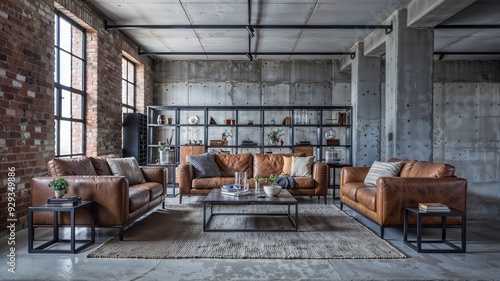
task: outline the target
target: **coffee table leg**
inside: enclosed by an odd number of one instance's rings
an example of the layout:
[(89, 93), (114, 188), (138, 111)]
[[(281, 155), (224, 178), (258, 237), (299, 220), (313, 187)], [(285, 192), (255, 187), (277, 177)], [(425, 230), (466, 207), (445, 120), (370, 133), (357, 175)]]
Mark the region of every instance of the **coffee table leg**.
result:
[(206, 231), (206, 203), (204, 203), (203, 214), (203, 231)]

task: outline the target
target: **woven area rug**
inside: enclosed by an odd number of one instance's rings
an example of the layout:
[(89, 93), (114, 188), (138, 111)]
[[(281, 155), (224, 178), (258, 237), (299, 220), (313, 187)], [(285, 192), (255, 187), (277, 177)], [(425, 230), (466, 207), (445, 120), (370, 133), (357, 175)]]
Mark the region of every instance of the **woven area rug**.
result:
[[(299, 206), (299, 232), (203, 232), (202, 226), (203, 214), (203, 205), (170, 205), (163, 209), (159, 209), (138, 222), (124, 232), (124, 241), (120, 241), (116, 236), (87, 255), (88, 258), (133, 258), (156, 259), (185, 258), (218, 258), (239, 259), (243, 258), (266, 259), (386, 259), (405, 258), (405, 256), (391, 245), (377, 236), (365, 227), (332, 205), (303, 205)], [(213, 227), (244, 227), (248, 228), (259, 227), (281, 227), (290, 228), (291, 224), (287, 217), (216, 216), (211, 225)], [(216, 206), (230, 212), (242, 212), (244, 208), (253, 208), (249, 211), (262, 212), (264, 207), (272, 211), (285, 211), (285, 206), (251, 206)]]

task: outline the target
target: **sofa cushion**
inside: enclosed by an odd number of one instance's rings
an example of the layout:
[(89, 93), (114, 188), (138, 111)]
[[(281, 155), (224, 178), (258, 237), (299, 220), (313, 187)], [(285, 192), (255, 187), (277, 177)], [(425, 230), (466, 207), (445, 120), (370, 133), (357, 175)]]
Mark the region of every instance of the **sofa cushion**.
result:
[(403, 162), (403, 165), (400, 171), (399, 176), (402, 177), (408, 177), (411, 170), (414, 165), (417, 161), (415, 160), (408, 160), (396, 158), (392, 158), (387, 161), (389, 162)]
[(314, 161), (315, 156), (298, 157), (292, 156), (292, 159), (290, 176), (295, 177), (312, 177), (311, 172), (311, 168)]
[(145, 189), (149, 191), (149, 194), (150, 200), (153, 200), (159, 197), (164, 193), (164, 189), (162, 185), (162, 184), (155, 182), (146, 182), (144, 183), (136, 184), (131, 187), (139, 187)]
[(92, 164), (91, 160), (87, 157), (79, 157), (77, 158), (55, 158), (51, 160), (47, 163), (48, 170), (50, 176), (59, 176), (82, 175), (96, 175), (96, 172)]
[(95, 171), (97, 175), (113, 175), (106, 160), (108, 158), (119, 158), (119, 156), (115, 154), (107, 154), (109, 155), (105, 155), (94, 157), (89, 157), (94, 167)]
[(350, 182), (350, 183), (343, 184), (341, 189), (342, 195), (354, 201), (357, 201), (356, 197), (357, 195), (358, 190), (361, 188), (367, 187), (367, 185), (361, 182)]
[(192, 182), (192, 187), (195, 189), (206, 189), (219, 188), (225, 185), (229, 184), (233, 184), (235, 180), (234, 177), (213, 177), (211, 178), (205, 178), (193, 179)]
[(398, 175), (400, 171), (403, 164), (402, 162), (385, 162), (375, 161), (372, 165), (364, 181), (365, 184), (376, 185), (376, 182), (379, 177), (393, 177)]
[(439, 178), (444, 177), (450, 177), (454, 175), (455, 167), (451, 165), (443, 163), (433, 163), (422, 161), (417, 161), (413, 166), (408, 176), (411, 177), (435, 177)]
[(204, 153), (206, 154), (188, 156), (188, 160), (194, 168), (195, 172), (195, 178), (219, 177), (222, 176), (220, 171), (214, 159), (210, 153)]
[(127, 178), (129, 182), (129, 185), (132, 185), (146, 182), (139, 167), (137, 160), (133, 157), (128, 157), (126, 158), (107, 158), (106, 160), (108, 164), (113, 175), (118, 176), (123, 176)]
[(247, 153), (245, 154), (214, 154), (213, 157), (220, 171), (222, 177), (234, 177), (235, 172), (247, 172), (247, 175), (252, 176), (252, 154)]
[(311, 177), (294, 177), (294, 188), (292, 189), (314, 189), (315, 187), (315, 182), (313, 178)]
[(367, 208), (373, 211), (376, 211), (376, 196), (377, 188), (372, 186), (368, 187), (362, 187), (357, 190), (356, 197), (357, 201), (362, 205)]
[(281, 174), (283, 175), (290, 176), (291, 172), (292, 164), (292, 157), (287, 156), (283, 156), (283, 169)]
[(253, 178), (259, 176), (265, 178), (269, 178), (271, 174), (278, 175), (282, 173), (283, 169), (283, 156), (293, 156), (302, 157), (306, 155), (303, 153), (293, 153), (289, 154), (253, 154)]
[(148, 190), (140, 187), (138, 186), (130, 186), (129, 189), (129, 213), (131, 213), (135, 211), (148, 204), (150, 200), (150, 194)]

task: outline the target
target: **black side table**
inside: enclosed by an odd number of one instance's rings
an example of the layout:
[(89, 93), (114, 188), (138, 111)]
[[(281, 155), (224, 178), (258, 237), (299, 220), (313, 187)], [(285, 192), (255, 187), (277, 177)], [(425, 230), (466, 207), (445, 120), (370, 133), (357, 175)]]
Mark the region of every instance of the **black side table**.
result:
[[(94, 201), (83, 201), (75, 206), (52, 206), (45, 203), (29, 207), (28, 210), (28, 253), (71, 253), (73, 254), (87, 246), (95, 242), (95, 234)], [(52, 240), (48, 241), (37, 247), (33, 248), (34, 240), (33, 213), (34, 211), (53, 212), (54, 216), (53, 227), (53, 236)], [(75, 240), (75, 211), (82, 208), (91, 208), (91, 226), (90, 224), (91, 235), (90, 239), (82, 240)], [(70, 225), (71, 229), (71, 239), (63, 239), (59, 238), (59, 232), (58, 213), (61, 212), (70, 212), (71, 221)], [(54, 249), (46, 249), (49, 247), (58, 243), (70, 243), (70, 250)], [(75, 243), (85, 243), (77, 248), (76, 249)]]
[(333, 190), (333, 198), (334, 200), (339, 197), (336, 197), (336, 189), (338, 185), (336, 183), (336, 169), (338, 168), (340, 169), (344, 167), (349, 167), (353, 166), (351, 164), (341, 163), (328, 163), (324, 162), (327, 164), (327, 173), (328, 185), (330, 189), (330, 187), (329, 183), (330, 183), (331, 174), (330, 172), (332, 168), (333, 170), (333, 186), (331, 186)]
[[(404, 211), (404, 244), (416, 251), (420, 253), (466, 253), (466, 215), (464, 212), (450, 208), (450, 212), (429, 212), (421, 211), (416, 207), (407, 207)], [(422, 240), (422, 217), (441, 217), (441, 240)], [(450, 242), (446, 239), (446, 228), (461, 228), (461, 247), (458, 246)], [(408, 240), (408, 215), (410, 214), (416, 216), (417, 220), (416, 227), (416, 240)], [(422, 249), (422, 243), (444, 243), (452, 249)], [(462, 224), (457, 226), (446, 226), (446, 217), (461, 217)]]

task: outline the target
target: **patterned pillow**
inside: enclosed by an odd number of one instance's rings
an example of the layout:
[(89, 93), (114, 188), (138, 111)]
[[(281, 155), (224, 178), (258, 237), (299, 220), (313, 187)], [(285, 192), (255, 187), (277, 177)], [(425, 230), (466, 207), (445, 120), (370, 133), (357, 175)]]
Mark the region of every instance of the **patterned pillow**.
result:
[(206, 154), (188, 156), (188, 162), (194, 167), (195, 173), (195, 178), (221, 177), (222, 175), (214, 159), (210, 153), (204, 153)]
[(123, 176), (127, 178), (129, 182), (129, 185), (132, 185), (146, 182), (146, 181), (138, 164), (137, 160), (133, 157), (126, 158), (107, 158), (106, 160), (108, 164), (113, 175), (118, 176)]
[(312, 165), (314, 161), (315, 156), (298, 157), (292, 156), (292, 159), (290, 176), (295, 177), (312, 177), (311, 171)]
[(401, 170), (403, 163), (404, 162), (385, 162), (375, 161), (372, 165), (364, 181), (365, 184), (372, 185), (376, 185), (376, 182), (379, 177), (393, 177), (398, 175), (400, 170)]

